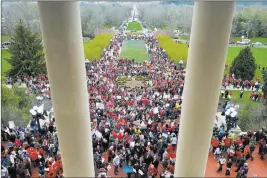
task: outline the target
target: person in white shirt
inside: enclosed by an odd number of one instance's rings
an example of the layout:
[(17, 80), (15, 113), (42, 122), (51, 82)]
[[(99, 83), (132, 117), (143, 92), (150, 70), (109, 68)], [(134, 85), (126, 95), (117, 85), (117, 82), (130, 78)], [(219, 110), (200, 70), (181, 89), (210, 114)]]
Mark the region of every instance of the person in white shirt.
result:
[(217, 172), (221, 172), (224, 164), (225, 164), (226, 160), (224, 157), (225, 156), (220, 156), (218, 163), (218, 168)]
[(221, 151), (220, 147), (217, 147), (214, 153), (215, 157), (215, 159), (219, 160), (217, 159), (219, 159), (221, 155)]
[(176, 149), (177, 141), (176, 135), (174, 135), (176, 134), (172, 135), (171, 139), (171, 143), (174, 149)]
[(7, 168), (6, 168), (3, 166), (1, 166), (1, 177), (4, 178), (8, 178), (9, 176)]
[(11, 160), (9, 161), (13, 164), (15, 164), (15, 161), (16, 155), (15, 151), (12, 151), (9, 159)]

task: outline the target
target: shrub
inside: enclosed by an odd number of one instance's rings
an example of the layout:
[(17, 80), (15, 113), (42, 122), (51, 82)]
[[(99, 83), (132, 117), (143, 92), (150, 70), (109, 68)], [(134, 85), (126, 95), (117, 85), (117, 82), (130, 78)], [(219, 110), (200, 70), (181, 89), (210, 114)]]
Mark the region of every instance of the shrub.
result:
[(169, 35), (157, 35), (157, 38), (160, 46), (165, 50), (166, 50), (167, 56), (168, 54), (169, 59), (174, 60), (175, 63), (178, 63), (181, 59), (185, 64), (187, 60), (188, 51), (188, 48), (186, 44), (182, 44), (178, 43), (173, 40), (172, 39)]
[(102, 52), (104, 48), (108, 47), (109, 44), (111, 39), (113, 38), (113, 35), (111, 34), (99, 34), (101, 35), (97, 35), (93, 40), (84, 43), (84, 48), (85, 58), (91, 61), (95, 59), (99, 60), (101, 56)]

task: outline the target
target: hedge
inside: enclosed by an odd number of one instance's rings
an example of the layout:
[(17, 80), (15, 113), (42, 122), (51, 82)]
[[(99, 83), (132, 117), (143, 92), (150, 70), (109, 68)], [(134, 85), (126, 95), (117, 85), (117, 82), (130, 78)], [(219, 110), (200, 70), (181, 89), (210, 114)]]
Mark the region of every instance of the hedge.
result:
[(182, 44), (178, 43), (173, 40), (172, 39), (169, 35), (157, 35), (157, 38), (160, 46), (165, 50), (168, 55), (169, 59), (174, 60), (175, 63), (178, 63), (182, 59), (185, 64), (187, 60), (188, 51), (188, 47), (187, 44)]
[(109, 43), (110, 45), (110, 41), (113, 37), (113, 34), (102, 34), (95, 36), (96, 37), (92, 40), (84, 43), (84, 50), (85, 58), (91, 61), (95, 59), (99, 60), (101, 56), (102, 52), (104, 48), (108, 47)]

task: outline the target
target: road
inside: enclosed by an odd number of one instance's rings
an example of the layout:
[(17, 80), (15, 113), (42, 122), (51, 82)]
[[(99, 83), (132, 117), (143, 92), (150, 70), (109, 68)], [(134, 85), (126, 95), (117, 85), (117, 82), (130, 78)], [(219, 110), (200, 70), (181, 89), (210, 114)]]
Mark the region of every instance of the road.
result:
[[(230, 44), (227, 46), (232, 47), (240, 47), (251, 46), (249, 45), (242, 45)], [(179, 41), (183, 43), (187, 43), (188, 41), (189, 40), (176, 39), (172, 39), (175, 41), (179, 40)], [(267, 48), (267, 45), (262, 45), (260, 46), (255, 46), (252, 48)]]

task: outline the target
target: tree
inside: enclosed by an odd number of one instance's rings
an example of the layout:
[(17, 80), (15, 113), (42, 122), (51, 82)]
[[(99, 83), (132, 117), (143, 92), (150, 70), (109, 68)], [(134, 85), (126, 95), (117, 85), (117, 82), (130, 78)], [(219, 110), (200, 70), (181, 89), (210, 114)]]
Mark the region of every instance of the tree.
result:
[(266, 105), (267, 103), (267, 70), (264, 70), (263, 73), (263, 80), (264, 84), (263, 85), (262, 90), (264, 94), (265, 102)]
[(150, 3), (140, 3), (137, 8), (139, 17), (142, 21), (145, 21), (151, 25), (158, 27), (167, 26), (169, 30), (176, 30), (178, 26), (180, 30), (190, 33), (193, 14), (193, 6), (191, 5), (182, 5), (170, 4)]
[(46, 72), (46, 65), (45, 63), (43, 50), (42, 41), (40, 37), (37, 33), (32, 33), (30, 29), (24, 24), (22, 20), (19, 20), (18, 24), (16, 25), (13, 33), (11, 39), (11, 44), (8, 49), (9, 53), (11, 54), (11, 58), (6, 60), (11, 64), (12, 68), (8, 71), (8, 75), (11, 77), (23, 76), (24, 75), (35, 76), (41, 74), (45, 74)]
[(243, 131), (254, 130), (258, 130), (267, 125), (267, 110), (266, 106), (259, 104), (254, 105), (250, 104), (245, 104), (247, 105), (242, 106), (239, 111), (239, 116), (238, 125)]
[(28, 123), (31, 118), (29, 111), (31, 107), (32, 101), (33, 98), (26, 95), (25, 90), (25, 88), (19, 88), (14, 86), (11, 89), (2, 84), (2, 93), (1, 97), (2, 101), (2, 123), (7, 126), (8, 122), (13, 120), (17, 127), (18, 126), (25, 127)]
[(235, 36), (240, 36), (242, 31), (242, 27), (241, 20), (239, 17), (235, 17), (233, 21), (232, 30), (232, 34)]
[(243, 80), (252, 80), (255, 74), (255, 73), (256, 68), (255, 59), (249, 47), (245, 47), (247, 48), (242, 49), (237, 57), (234, 59), (230, 68), (230, 72), (236, 76), (237, 78), (241, 78)]
[(4, 19), (4, 23), (2, 25), (6, 26), (5, 27), (5, 35), (9, 35), (11, 34), (19, 19), (21, 19), (25, 20), (31, 29), (32, 30), (41, 34), (40, 31), (39, 21), (38, 16), (38, 12), (37, 3), (35, 2), (3, 2), (2, 5), (2, 19)]
[(267, 36), (267, 27), (267, 8), (266, 6), (256, 5), (252, 5), (250, 6), (246, 6), (237, 8), (236, 11), (234, 21), (233, 20), (232, 32), (234, 36), (238, 36), (245, 35), (249, 30), (249, 35), (247, 36), (251, 36), (251, 34), (256, 37), (261, 36)]
[(82, 28), (83, 36), (88, 37), (94, 37), (95, 35), (95, 31), (100, 28), (107, 27), (116, 27), (118, 28), (122, 23), (125, 20), (130, 16), (130, 13), (132, 8), (133, 7), (128, 4), (116, 3), (90, 3), (90, 5), (87, 5), (81, 6), (81, 14)]

